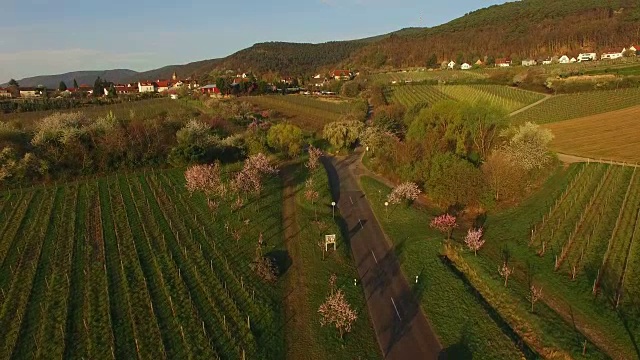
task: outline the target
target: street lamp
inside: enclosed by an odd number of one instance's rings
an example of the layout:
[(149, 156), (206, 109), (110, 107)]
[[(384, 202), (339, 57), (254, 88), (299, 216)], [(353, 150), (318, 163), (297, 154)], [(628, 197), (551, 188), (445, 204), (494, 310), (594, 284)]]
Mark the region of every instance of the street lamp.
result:
[(336, 203), (334, 202), (331, 203), (332, 207), (332, 216), (335, 220), (335, 207)]
[(388, 218), (388, 208), (389, 202), (385, 201), (384, 206), (385, 204), (385, 210), (387, 220)]

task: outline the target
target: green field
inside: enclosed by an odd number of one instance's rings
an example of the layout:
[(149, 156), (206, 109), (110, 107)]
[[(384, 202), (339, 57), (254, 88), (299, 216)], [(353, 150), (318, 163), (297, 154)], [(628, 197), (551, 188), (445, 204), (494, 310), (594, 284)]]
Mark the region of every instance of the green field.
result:
[(320, 130), (328, 123), (337, 121), (341, 119), (346, 115), (352, 113), (358, 113), (362, 118), (366, 113), (366, 107), (360, 106), (356, 103), (351, 101), (342, 100), (335, 98), (317, 98), (309, 96), (297, 95), (270, 95), (266, 96), (255, 96), (243, 98), (243, 101), (247, 101), (263, 109), (271, 109), (280, 113), (291, 122), (305, 129), (312, 131), (316, 131)]
[(630, 88), (626, 89), (598, 91), (554, 96), (542, 103), (513, 116), (512, 119), (513, 123), (520, 124), (528, 121), (541, 124), (561, 121), (593, 115), (600, 114), (633, 106), (640, 105), (640, 88)]
[(409, 85), (393, 87), (389, 94), (390, 101), (399, 103), (407, 107), (423, 101), (434, 103), (442, 100), (451, 99), (459, 101), (480, 102), (485, 102), (502, 107), (508, 112), (512, 112), (543, 99), (544, 95), (537, 93), (499, 85), (443, 85), (439, 86), (421, 85)]
[[(278, 252), (283, 248), (281, 217), (281, 185), (277, 178), (268, 182), (262, 196), (235, 213), (222, 206), (213, 219), (203, 195), (186, 193), (182, 171), (170, 171), (161, 173), (110, 177), (92, 181), (0, 193), (0, 268), (1, 314), (0, 358), (122, 358), (243, 358), (282, 358), (285, 352), (280, 289), (261, 282), (249, 268), (260, 232), (266, 240), (265, 253)], [(228, 222), (231, 229), (239, 229), (242, 239), (234, 241), (223, 225)]]
[[(361, 182), (386, 232), (393, 242), (404, 272), (409, 278), (419, 273), (424, 282), (419, 288), (423, 308), (441, 339), (445, 347), (455, 345), (462, 337), (471, 353), (494, 359), (509, 359), (522, 358), (521, 352), (514, 343), (519, 341), (510, 328), (516, 327), (524, 331), (527, 337), (551, 353), (555, 351), (566, 353), (575, 358), (582, 358), (582, 348), (585, 338), (584, 334), (574, 328), (570, 321), (545, 303), (559, 295), (555, 287), (567, 286), (544, 283), (545, 302), (537, 304), (535, 312), (530, 312), (530, 305), (527, 300), (526, 259), (519, 256), (521, 252), (531, 251), (529, 261), (536, 266), (543, 260), (534, 261), (539, 258), (515, 235), (526, 236), (526, 227), (531, 211), (536, 212), (548, 197), (536, 198), (516, 210), (517, 214), (509, 213), (490, 215), (486, 224), (487, 230), (485, 237), (487, 244), (476, 256), (468, 252), (464, 255), (465, 260), (479, 273), (482, 280), (493, 293), (492, 299), (500, 299), (495, 304), (489, 299), (489, 305), (507, 306), (488, 311), (486, 305), (473, 294), (475, 290), (443, 263), (439, 256), (442, 250), (442, 234), (434, 231), (427, 225), (436, 212), (415, 208), (398, 207), (390, 210), (387, 218), (382, 201), (376, 201), (379, 189), (383, 194), (389, 191), (387, 187), (369, 178), (363, 178)], [(605, 338), (593, 339), (608, 344), (617, 351), (612, 353), (630, 355), (630, 344), (619, 321), (608, 316), (612, 313), (606, 310), (591, 318), (585, 316), (585, 312), (601, 309), (600, 305), (581, 301), (572, 303), (577, 321), (589, 320), (590, 330), (601, 331), (590, 336), (601, 335)], [(503, 282), (496, 270), (501, 260), (501, 253), (507, 245), (512, 253), (511, 265), (516, 266), (516, 272), (510, 279), (508, 288), (504, 287)], [(588, 337), (586, 358), (600, 359), (607, 358)], [(566, 173), (560, 173), (550, 181), (550, 186), (560, 187), (564, 184)], [(454, 243), (460, 242), (466, 232), (466, 224), (454, 233)], [(562, 283), (571, 282), (563, 276), (555, 279)], [(553, 269), (546, 269), (545, 274), (554, 273)], [(571, 296), (581, 297), (571, 290)], [(534, 279), (543, 280), (541, 274)], [(509, 315), (506, 320), (501, 314)], [(517, 321), (509, 324), (508, 319)], [(526, 357), (536, 357), (530, 353)]]
[(413, 70), (390, 72), (372, 74), (368, 76), (368, 80), (387, 83), (397, 82), (395, 83), (403, 83), (406, 81), (416, 82), (425, 81), (459, 81), (485, 79), (488, 76), (485, 70), (481, 69), (473, 70), (464, 71), (458, 70), (440, 70), (426, 71)]

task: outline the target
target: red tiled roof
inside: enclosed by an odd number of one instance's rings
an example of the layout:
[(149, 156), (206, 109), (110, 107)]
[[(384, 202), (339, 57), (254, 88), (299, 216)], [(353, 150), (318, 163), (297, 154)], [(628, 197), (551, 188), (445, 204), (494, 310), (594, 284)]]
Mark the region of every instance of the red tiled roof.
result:
[(511, 59), (507, 58), (498, 58), (500, 59), (496, 59), (496, 63), (498, 64), (509, 63), (511, 62)]
[(350, 76), (350, 72), (347, 70), (334, 70), (332, 73), (333, 76)]
[(171, 86), (171, 82), (168, 80), (158, 80), (156, 83), (158, 87), (169, 87)]

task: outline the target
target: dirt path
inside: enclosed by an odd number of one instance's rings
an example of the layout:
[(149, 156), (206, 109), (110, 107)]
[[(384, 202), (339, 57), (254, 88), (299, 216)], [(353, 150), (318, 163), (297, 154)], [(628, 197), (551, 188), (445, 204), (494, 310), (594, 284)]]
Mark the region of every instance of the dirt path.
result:
[(298, 236), (300, 232), (296, 217), (296, 212), (294, 170), (293, 166), (287, 166), (281, 169), (281, 175), (284, 184), (283, 195), (283, 224), (285, 244), (292, 262), (291, 266), (287, 271), (287, 275), (284, 300), (286, 323), (286, 343), (287, 348), (286, 359), (304, 359), (309, 356), (303, 350), (312, 348), (314, 340), (311, 331), (310, 319), (306, 315), (310, 313), (308, 306), (308, 297), (306, 280), (303, 267), (301, 263), (300, 246)]
[(542, 103), (546, 101), (552, 97), (552, 95), (548, 95), (547, 93), (544, 98), (534, 103), (524, 107), (509, 114), (509, 116), (514, 116), (529, 109)]
[(595, 159), (567, 154), (560, 153), (556, 153), (558, 157), (558, 159), (564, 163), (568, 164), (579, 163), (601, 163), (615, 165), (628, 166), (633, 167), (637, 167), (640, 165), (613, 161), (605, 160)]

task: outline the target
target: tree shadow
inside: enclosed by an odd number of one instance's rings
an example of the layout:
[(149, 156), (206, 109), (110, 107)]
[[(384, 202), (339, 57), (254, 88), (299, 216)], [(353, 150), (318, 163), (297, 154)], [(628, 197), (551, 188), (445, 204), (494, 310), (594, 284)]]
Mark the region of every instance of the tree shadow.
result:
[(440, 352), (438, 356), (438, 360), (469, 360), (473, 359), (473, 354), (467, 345), (463, 343), (456, 343), (444, 349)]
[(276, 249), (278, 250), (273, 250), (267, 253), (266, 256), (272, 259), (275, 263), (278, 269), (279, 276), (283, 276), (292, 265), (293, 263), (288, 251), (280, 249)]

